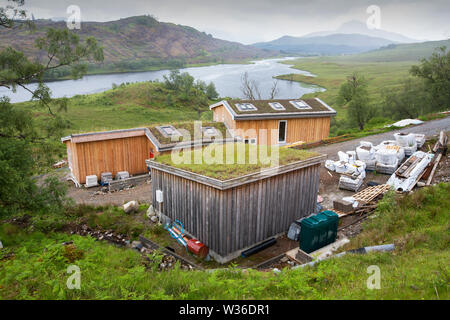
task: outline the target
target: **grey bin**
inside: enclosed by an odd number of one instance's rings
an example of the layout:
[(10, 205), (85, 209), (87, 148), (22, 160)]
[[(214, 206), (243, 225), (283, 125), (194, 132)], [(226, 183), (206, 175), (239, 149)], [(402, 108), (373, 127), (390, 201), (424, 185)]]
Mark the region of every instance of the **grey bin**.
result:
[(108, 183), (113, 180), (113, 176), (111, 172), (105, 172), (101, 174), (101, 184), (104, 185)]
[(287, 236), (290, 239), (295, 241), (299, 241), (300, 237), (300, 233), (301, 229), (300, 220), (298, 220), (293, 222), (292, 222), (289, 228)]
[(116, 180), (126, 179), (130, 177), (129, 173), (126, 171), (119, 171), (121, 172), (117, 172), (116, 176)]

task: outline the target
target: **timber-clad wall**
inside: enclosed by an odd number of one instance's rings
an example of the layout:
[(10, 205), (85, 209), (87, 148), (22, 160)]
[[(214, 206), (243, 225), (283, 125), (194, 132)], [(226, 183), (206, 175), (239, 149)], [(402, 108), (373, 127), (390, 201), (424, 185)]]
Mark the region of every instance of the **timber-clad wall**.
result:
[(143, 174), (148, 172), (145, 160), (149, 158), (149, 154), (150, 148), (156, 149), (146, 136), (136, 136), (133, 137), (76, 143), (68, 141), (66, 143), (70, 153), (73, 174), (79, 183), (84, 184), (86, 181), (86, 176), (95, 174), (100, 179), (101, 173), (106, 172), (112, 172), (113, 175), (120, 171), (127, 171), (132, 175)]
[[(213, 251), (223, 257), (231, 254), (256, 244), (266, 239), (287, 231), (293, 221), (311, 214), (315, 208), (319, 184), (319, 174), (320, 160), (306, 166), (238, 186), (234, 185), (224, 190), (196, 181), (191, 177), (174, 174), (151, 165), (153, 201), (154, 207), (173, 220), (177, 219), (182, 222), (185, 230), (207, 245)], [(156, 200), (156, 190), (163, 190), (163, 203), (160, 209)]]
[[(295, 143), (300, 141), (307, 142), (314, 142), (322, 140), (329, 137), (331, 116), (323, 117), (318, 117), (304, 118), (268, 120), (233, 120), (230, 114), (225, 108), (224, 106), (214, 108), (213, 113), (213, 121), (224, 122), (230, 130), (242, 130), (243, 133), (236, 132), (235, 135), (246, 135), (241, 138), (257, 138), (257, 143), (273, 145), (278, 144), (278, 132), (279, 120), (287, 120), (286, 133), (286, 144)], [(259, 135), (259, 130), (266, 129), (268, 134), (262, 138)], [(271, 137), (271, 130), (274, 130), (275, 135)], [(246, 130), (255, 130), (255, 134), (251, 134), (251, 131)]]

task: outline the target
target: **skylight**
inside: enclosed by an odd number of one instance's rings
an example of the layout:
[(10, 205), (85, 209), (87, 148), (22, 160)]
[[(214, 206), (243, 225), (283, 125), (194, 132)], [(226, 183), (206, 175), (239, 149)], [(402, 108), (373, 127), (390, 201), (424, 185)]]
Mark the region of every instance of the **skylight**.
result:
[(157, 127), (160, 132), (166, 137), (179, 136), (181, 136), (180, 132), (174, 127), (171, 125), (167, 125), (165, 126), (161, 126)]
[(298, 109), (312, 109), (307, 103), (302, 100), (298, 100), (296, 101), (289, 101), (292, 105)]
[(249, 103), (237, 103), (236, 106), (240, 111), (250, 111), (257, 110), (257, 109), (253, 104)]
[(285, 108), (281, 103), (277, 102), (272, 102), (268, 104), (275, 110), (285, 110)]
[(203, 127), (203, 129), (204, 135), (209, 136), (217, 136), (219, 134), (216, 128), (212, 127)]

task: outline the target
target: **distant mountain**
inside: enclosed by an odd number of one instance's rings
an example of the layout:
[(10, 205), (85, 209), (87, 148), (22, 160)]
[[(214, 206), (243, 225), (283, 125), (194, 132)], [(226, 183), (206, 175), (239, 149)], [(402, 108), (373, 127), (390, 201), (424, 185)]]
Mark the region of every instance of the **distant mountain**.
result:
[[(105, 64), (135, 61), (167, 61), (177, 59), (187, 63), (230, 62), (273, 56), (279, 53), (260, 49), (234, 42), (217, 39), (208, 34), (199, 31), (191, 27), (169, 23), (160, 22), (150, 16), (137, 16), (108, 22), (83, 22), (80, 30), (75, 30), (81, 37), (94, 36), (104, 48)], [(22, 51), (31, 57), (45, 58), (44, 52), (39, 52), (35, 47), (34, 42), (38, 36), (42, 36), (49, 27), (58, 28), (66, 28), (65, 22), (48, 20), (36, 20), (36, 33), (31, 33), (23, 28), (9, 29), (0, 29), (0, 50), (9, 46)]]
[(391, 32), (380, 29), (369, 29), (365, 23), (356, 20), (352, 20), (343, 24), (336, 30), (332, 31), (328, 31), (316, 32), (308, 34), (302, 37), (307, 38), (321, 36), (325, 36), (339, 33), (340, 34), (360, 34), (369, 36), (374, 37), (383, 38), (395, 42), (406, 43), (410, 43), (419, 42), (419, 40), (412, 39), (402, 35), (398, 33)]
[(351, 54), (365, 52), (383, 47), (393, 43), (391, 40), (359, 34), (332, 34), (332, 35), (309, 37), (300, 37), (284, 36), (278, 39), (268, 42), (264, 42), (253, 44), (257, 48), (269, 50), (279, 50), (284, 53), (307, 54), (332, 55)]

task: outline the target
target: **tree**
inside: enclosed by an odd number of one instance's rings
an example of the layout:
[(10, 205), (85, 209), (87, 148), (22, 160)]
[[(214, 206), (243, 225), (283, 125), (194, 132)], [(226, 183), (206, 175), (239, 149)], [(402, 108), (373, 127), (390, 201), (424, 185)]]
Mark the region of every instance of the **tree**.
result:
[(440, 111), (447, 110), (450, 103), (450, 50), (449, 52), (445, 46), (436, 49), (433, 53), (430, 58), (421, 60), (421, 64), (417, 66), (412, 66), (410, 70), (411, 74), (425, 80), (425, 88), (430, 94), (430, 101), (433, 111)]
[(216, 100), (219, 96), (219, 95), (213, 82), (211, 82), (207, 85), (206, 90), (206, 94), (208, 98), (208, 99), (212, 100)]
[[(0, 52), (0, 86), (15, 91), (17, 87), (21, 87), (30, 92), (33, 100), (37, 102), (37, 106), (45, 106), (50, 116), (43, 126), (37, 128), (30, 110), (19, 109), (11, 103), (7, 97), (0, 97), (0, 209), (11, 207), (30, 208), (38, 206), (42, 207), (56, 199), (60, 205), (61, 189), (57, 191), (58, 185), (52, 182), (38, 188), (32, 178), (41, 157), (47, 157), (54, 141), (53, 137), (60, 134), (62, 129), (67, 126), (67, 121), (57, 113), (66, 107), (68, 99), (61, 99), (53, 100), (49, 89), (43, 81), (44, 74), (48, 71), (64, 67), (70, 68), (73, 77), (78, 78), (85, 74), (87, 67), (86, 62), (92, 59), (98, 61), (103, 60), (103, 51), (94, 38), (88, 38), (83, 41), (75, 34), (67, 30), (57, 29), (49, 29), (45, 37), (41, 37), (36, 40), (36, 46), (47, 54), (47, 61), (41, 62), (29, 59), (24, 53), (8, 47)], [(9, 0), (7, 6), (0, 8), (0, 28), (34, 27), (31, 21), (24, 21), (27, 15), (22, 8), (24, 0)], [(33, 82), (37, 82), (37, 89), (31, 90), (27, 85)], [(59, 107), (57, 111), (52, 110), (55, 105)]]
[(423, 79), (409, 78), (405, 80), (400, 88), (391, 89), (384, 95), (383, 114), (394, 119), (414, 118), (427, 113), (431, 110), (429, 93), (426, 89)]
[(241, 90), (245, 98), (250, 100), (254, 100), (261, 99), (261, 95), (258, 86), (257, 82), (254, 80), (250, 80), (248, 74), (248, 72), (246, 72), (242, 75), (241, 80)]
[(270, 95), (269, 98), (270, 100), (275, 99), (279, 92), (278, 84), (278, 80), (274, 80), (270, 91)]
[(352, 123), (357, 125), (361, 131), (363, 130), (365, 125), (371, 116), (371, 111), (369, 103), (369, 98), (367, 88), (368, 83), (364, 77), (354, 72), (352, 75), (348, 77), (346, 82), (341, 85), (338, 98), (338, 102), (342, 105), (347, 105), (347, 110), (348, 120)]

